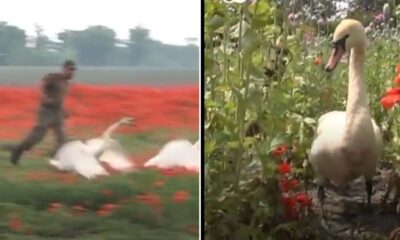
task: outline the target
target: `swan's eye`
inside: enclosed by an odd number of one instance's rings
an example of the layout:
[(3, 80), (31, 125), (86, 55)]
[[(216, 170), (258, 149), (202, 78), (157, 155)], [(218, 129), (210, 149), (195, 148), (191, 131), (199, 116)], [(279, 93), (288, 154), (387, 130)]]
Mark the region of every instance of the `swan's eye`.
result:
[(344, 50), (345, 50), (346, 40), (349, 36), (349, 34), (346, 35), (342, 38), (336, 41), (335, 40), (332, 44), (334, 49), (335, 47), (335, 49), (342, 48)]

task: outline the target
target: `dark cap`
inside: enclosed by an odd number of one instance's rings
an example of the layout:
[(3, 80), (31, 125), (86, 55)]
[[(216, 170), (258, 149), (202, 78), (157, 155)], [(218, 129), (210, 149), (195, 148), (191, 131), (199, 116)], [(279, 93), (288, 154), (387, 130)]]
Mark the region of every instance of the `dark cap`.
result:
[(64, 69), (65, 68), (70, 67), (76, 68), (74, 67), (76, 66), (74, 61), (70, 60), (66, 60), (63, 64)]

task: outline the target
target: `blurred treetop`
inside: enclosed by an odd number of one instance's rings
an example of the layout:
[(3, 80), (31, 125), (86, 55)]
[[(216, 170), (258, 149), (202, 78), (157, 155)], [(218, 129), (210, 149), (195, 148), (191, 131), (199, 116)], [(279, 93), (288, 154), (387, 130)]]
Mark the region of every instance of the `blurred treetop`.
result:
[(190, 68), (198, 68), (199, 48), (195, 43), (197, 39), (191, 38), (186, 39), (187, 45), (183, 46), (166, 44), (150, 38), (150, 31), (142, 27), (137, 27), (129, 30), (129, 40), (123, 40), (117, 39), (114, 30), (104, 26), (92, 26), (80, 31), (67, 30), (58, 34), (58, 41), (53, 41), (43, 34), (42, 26), (36, 25), (36, 36), (29, 38), (23, 29), (7, 24), (7, 22), (0, 22), (0, 66), (51, 66), (58, 65), (66, 58), (76, 60), (80, 66), (121, 66), (144, 67)]

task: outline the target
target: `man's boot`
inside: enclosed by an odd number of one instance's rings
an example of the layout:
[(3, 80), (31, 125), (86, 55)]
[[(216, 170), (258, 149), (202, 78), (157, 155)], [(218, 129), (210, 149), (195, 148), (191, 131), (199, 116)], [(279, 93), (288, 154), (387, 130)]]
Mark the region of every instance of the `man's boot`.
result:
[(18, 146), (14, 148), (11, 152), (11, 156), (10, 161), (13, 165), (17, 165), (20, 158), (23, 153), (24, 150), (23, 149), (21, 146)]

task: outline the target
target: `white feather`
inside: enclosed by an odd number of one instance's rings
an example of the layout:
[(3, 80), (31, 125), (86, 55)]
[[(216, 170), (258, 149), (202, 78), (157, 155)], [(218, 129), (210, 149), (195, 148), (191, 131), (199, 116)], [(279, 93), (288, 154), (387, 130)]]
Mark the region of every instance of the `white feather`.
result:
[[(104, 148), (104, 149), (99, 157), (99, 161), (109, 164), (113, 168), (119, 171), (130, 171), (134, 169), (134, 165), (125, 152), (120, 144), (116, 140), (112, 139), (108, 143)], [(105, 144), (104, 140), (101, 138), (95, 138), (87, 141), (86, 144), (93, 152), (101, 148), (102, 145)]]
[(106, 171), (94, 156), (91, 151), (82, 141), (76, 140), (77, 141), (72, 141), (65, 144), (59, 149), (54, 159), (50, 159), (50, 165), (62, 171), (69, 171), (74, 172), (87, 178), (92, 179), (98, 176), (105, 175), (109, 175)]
[(199, 170), (200, 163), (199, 154), (199, 148), (198, 143), (192, 145), (189, 141), (185, 140), (176, 140), (166, 143), (156, 156), (147, 161), (144, 165), (146, 167), (150, 167), (152, 166), (162, 168), (180, 167), (184, 167), (188, 169), (188, 170), (197, 171)]
[(132, 124), (133, 118), (125, 117), (108, 127), (101, 137), (103, 138), (94, 138), (87, 141), (85, 143), (79, 140), (69, 142), (63, 145), (57, 152), (55, 158), (49, 161), (50, 165), (62, 171), (70, 171), (75, 172), (89, 179), (92, 179), (101, 175), (109, 175), (100, 162), (100, 161), (108, 163), (113, 168), (120, 171), (126, 171), (133, 168), (133, 164), (131, 163), (123, 150), (122, 146), (116, 141), (110, 138), (111, 133), (118, 127), (123, 124)]

